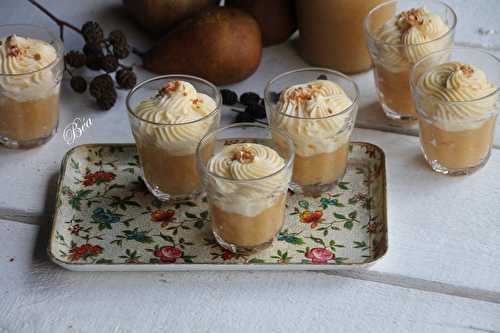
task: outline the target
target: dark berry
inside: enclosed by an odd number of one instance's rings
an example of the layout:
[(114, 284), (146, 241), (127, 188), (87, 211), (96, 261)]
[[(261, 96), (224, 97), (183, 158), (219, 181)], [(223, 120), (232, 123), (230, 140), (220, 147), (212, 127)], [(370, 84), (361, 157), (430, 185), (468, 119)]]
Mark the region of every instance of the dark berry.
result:
[(106, 91), (110, 90), (114, 90), (114, 86), (113, 79), (107, 74), (101, 74), (103, 75), (96, 76), (90, 83), (89, 90), (91, 95), (97, 99), (103, 95), (104, 95)]
[(86, 64), (87, 68), (88, 68), (92, 70), (97, 71), (101, 69), (101, 61), (102, 57), (98, 57), (93, 55), (88, 55)]
[(118, 60), (115, 56), (111, 55), (103, 56), (100, 60), (100, 68), (106, 72), (109, 73), (114, 72), (118, 69), (119, 65)]
[(124, 59), (128, 57), (130, 53), (130, 51), (128, 45), (123, 45), (125, 46), (113, 46), (113, 54), (116, 58), (120, 59)]
[(272, 103), (277, 103), (279, 101), (281, 94), (281, 92), (276, 92), (272, 91), (271, 93), (270, 91), (270, 96), (269, 96)]
[(70, 84), (73, 90), (78, 93), (83, 93), (86, 91), (87, 87), (87, 83), (85, 79), (81, 76), (73, 76), (71, 79)]
[(243, 93), (240, 97), (240, 102), (245, 105), (257, 104), (259, 103), (261, 99), (260, 96), (255, 93), (251, 92), (245, 92), (247, 93)]
[(80, 68), (86, 65), (86, 55), (81, 52), (77, 51), (70, 51), (65, 55), (64, 59), (67, 65), (68, 65), (74, 68)]
[(90, 21), (85, 23), (82, 27), (81, 31), (86, 43), (98, 44), (102, 42), (104, 39), (104, 34), (102, 29), (98, 23), (96, 22)]
[(265, 107), (259, 104), (251, 104), (246, 107), (245, 113), (249, 113), (253, 118), (261, 119), (262, 118), (266, 118), (266, 114)]
[(228, 89), (222, 89), (220, 91), (222, 98), (223, 104), (231, 106), (237, 103), (238, 102), (238, 98), (237, 94), (233, 91)]
[(132, 70), (128, 69), (120, 69), (120, 70), (116, 72), (115, 77), (117, 83), (120, 87), (125, 89), (129, 89), (133, 88), (136, 84), (137, 83), (137, 79), (136, 75)]
[(117, 98), (117, 94), (115, 89), (113, 87), (112, 89), (106, 90), (106, 92), (96, 99), (98, 105), (100, 109), (104, 110), (108, 110), (112, 108), (116, 102)]
[(86, 43), (83, 48), (83, 53), (88, 56), (102, 57), (104, 54), (101, 45), (99, 44)]
[(112, 46), (120, 46), (127, 45), (127, 39), (124, 33), (120, 30), (115, 30), (109, 33), (109, 42), (110, 42)]
[(328, 80), (327, 76), (324, 74), (322, 74), (318, 76), (317, 79), (318, 80)]
[(241, 112), (240, 114), (239, 112), (234, 121), (235, 123), (248, 122), (254, 122), (255, 120), (255, 118), (249, 113), (245, 112)]

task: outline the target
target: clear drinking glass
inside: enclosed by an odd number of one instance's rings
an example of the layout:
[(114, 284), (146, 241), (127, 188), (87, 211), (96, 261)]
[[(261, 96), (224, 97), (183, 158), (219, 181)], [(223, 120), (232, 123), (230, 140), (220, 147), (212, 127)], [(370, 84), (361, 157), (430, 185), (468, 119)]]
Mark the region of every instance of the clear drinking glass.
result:
[[(290, 181), (295, 151), (293, 143), (286, 134), (263, 125), (252, 123), (242, 123), (228, 126), (217, 130), (209, 134), (202, 139), (197, 150), (198, 162), (205, 184), (213, 233), (219, 244), (230, 251), (237, 252), (257, 251), (270, 245), (284, 223), (288, 186)], [(208, 170), (207, 165), (210, 159), (217, 154), (227, 145), (237, 145), (243, 143), (256, 143), (272, 148), (284, 159), (285, 163), (283, 167), (274, 173), (264, 177), (251, 179), (235, 180), (220, 176)]]
[[(3, 72), (0, 67), (0, 144), (9, 148), (24, 149), (41, 145), (50, 140), (56, 132), (59, 118), (59, 102), (60, 86), (63, 75), (64, 66), (63, 57), (63, 44), (56, 34), (42, 27), (30, 25), (2, 25), (0, 29), (0, 40), (13, 35), (25, 38), (40, 40), (47, 43), (55, 49), (56, 57), (50, 64), (37, 71), (19, 74), (10, 74)], [(10, 62), (8, 66), (14, 66)]]
[[(427, 161), (435, 172), (451, 175), (464, 175), (472, 173), (485, 165), (489, 158), (494, 137), (495, 127), (497, 115), (500, 109), (499, 95), (500, 79), (500, 62), (498, 58), (484, 51), (465, 48), (453, 48), (431, 54), (419, 61), (414, 67), (411, 79), (411, 86), (419, 121), (421, 149)], [(486, 74), (487, 80), (496, 86), (496, 90), (490, 94), (481, 98), (468, 101), (454, 102), (445, 102), (423, 93), (418, 86), (418, 81), (436, 65), (459, 60), (462, 63), (471, 65), (481, 70)]]
[[(296, 147), (296, 154), (294, 164), (291, 188), (296, 191), (315, 196), (325, 191), (331, 190), (344, 175), (347, 164), (349, 143), (358, 109), (359, 99), (359, 91), (355, 82), (344, 74), (333, 70), (318, 68), (304, 68), (281, 74), (272, 79), (265, 88), (264, 97), (270, 125), (273, 129), (279, 129), (287, 133), (292, 139)], [(351, 106), (336, 114), (318, 118), (306, 118), (287, 114), (280, 111), (280, 99), (276, 96), (293, 85), (304, 84), (315, 80), (321, 75), (325, 75), (326, 79), (334, 82), (340, 86), (352, 101)], [(318, 133), (315, 129), (329, 128)]]
[[(417, 121), (416, 110), (412, 99), (409, 82), (412, 67), (418, 60), (431, 53), (453, 46), (456, 22), (456, 14), (450, 7), (441, 1), (433, 0), (394, 0), (385, 2), (372, 9), (365, 20), (366, 41), (374, 66), (374, 76), (379, 101), (385, 114), (392, 125), (414, 125)], [(388, 7), (398, 15), (403, 11), (422, 7), (434, 14), (439, 16), (448, 27), (449, 31), (437, 39), (417, 44), (403, 44), (387, 43), (376, 38), (376, 33), (385, 23), (380, 20), (380, 16), (385, 15)]]
[[(201, 179), (196, 164), (196, 148), (202, 137), (219, 126), (221, 103), (221, 97), (218, 88), (206, 80), (197, 77), (185, 75), (163, 75), (144, 81), (135, 86), (128, 95), (126, 102), (132, 131), (137, 147), (143, 173), (144, 181), (151, 193), (160, 200), (178, 202), (191, 200), (202, 191)], [(169, 82), (177, 80), (188, 82), (194, 86), (198, 93), (203, 93), (211, 97), (216, 102), (216, 108), (209, 114), (197, 120), (184, 123), (169, 124), (152, 122), (141, 118), (136, 114), (136, 109), (139, 103), (156, 95), (160, 89)]]

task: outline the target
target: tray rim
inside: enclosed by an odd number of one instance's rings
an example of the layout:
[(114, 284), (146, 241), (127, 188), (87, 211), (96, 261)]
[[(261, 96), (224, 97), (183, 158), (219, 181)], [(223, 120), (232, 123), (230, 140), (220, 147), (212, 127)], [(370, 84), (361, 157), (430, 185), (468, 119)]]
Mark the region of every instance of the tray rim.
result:
[(382, 148), (375, 144), (363, 141), (350, 141), (349, 144), (354, 144), (364, 146), (371, 146), (377, 149), (381, 155), (381, 166), (384, 171), (382, 185), (384, 189), (383, 200), (383, 209), (386, 228), (385, 229), (386, 247), (384, 252), (378, 257), (368, 262), (362, 263), (320, 264), (288, 264), (266, 263), (262, 264), (240, 263), (226, 263), (222, 264), (208, 263), (198, 263), (154, 264), (149, 263), (129, 264), (118, 263), (106, 264), (99, 264), (79, 262), (69, 262), (61, 260), (54, 255), (51, 250), (56, 236), (57, 213), (62, 202), (60, 198), (62, 191), (62, 182), (66, 173), (68, 160), (73, 153), (78, 149), (102, 146), (135, 147), (135, 143), (91, 143), (78, 145), (73, 147), (66, 152), (61, 162), (59, 174), (56, 189), (55, 209), (50, 220), (50, 233), (46, 251), (49, 258), (53, 263), (63, 268), (73, 271), (106, 271), (110, 272), (114, 271), (119, 272), (126, 271), (149, 272), (188, 271), (291, 271), (329, 271), (362, 268), (368, 268), (379, 261), (386, 256), (389, 250), (389, 221), (388, 202), (387, 179), (386, 156), (385, 152)]

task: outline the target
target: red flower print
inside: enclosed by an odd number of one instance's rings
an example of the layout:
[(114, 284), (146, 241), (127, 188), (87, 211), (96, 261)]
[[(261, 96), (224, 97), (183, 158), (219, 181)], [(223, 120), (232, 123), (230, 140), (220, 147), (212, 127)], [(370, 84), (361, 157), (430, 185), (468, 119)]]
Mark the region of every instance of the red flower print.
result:
[(314, 248), (309, 250), (305, 253), (305, 257), (312, 260), (313, 263), (326, 263), (330, 260), (335, 258), (335, 254), (329, 250), (325, 248)]
[(306, 210), (304, 210), (299, 216), (301, 222), (304, 223), (310, 224), (311, 228), (313, 229), (315, 228), (322, 222), (323, 218), (323, 211), (319, 210), (313, 212)]
[(82, 183), (85, 186), (90, 186), (96, 184), (98, 185), (102, 183), (112, 181), (116, 176), (115, 174), (110, 172), (98, 171), (99, 172), (92, 173), (88, 173), (86, 174)]
[(164, 226), (173, 221), (173, 217), (175, 216), (175, 211), (170, 209), (166, 210), (156, 210), (152, 213), (151, 214), (151, 221), (156, 222), (161, 222), (161, 226)]
[(174, 263), (177, 259), (183, 255), (183, 251), (174, 247), (170, 246), (164, 246), (154, 251), (154, 256), (158, 257), (159, 258), (161, 262), (168, 263)]
[(232, 253), (232, 252), (228, 250), (224, 250), (223, 255), (222, 253), (222, 257), (224, 261), (232, 259), (234, 257), (234, 253)]
[(85, 244), (84, 244), (80, 246), (74, 246), (74, 247), (70, 249), (69, 259), (72, 261), (77, 261), (81, 259), (82, 257), (85, 261), (88, 257), (93, 257), (98, 255), (102, 253), (103, 252), (103, 248), (97, 245)]

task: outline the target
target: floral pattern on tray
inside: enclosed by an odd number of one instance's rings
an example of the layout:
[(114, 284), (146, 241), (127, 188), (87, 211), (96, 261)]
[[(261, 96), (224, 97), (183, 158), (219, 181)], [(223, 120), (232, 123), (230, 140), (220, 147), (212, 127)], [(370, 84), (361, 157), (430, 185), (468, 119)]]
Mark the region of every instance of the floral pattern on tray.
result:
[(139, 161), (135, 147), (131, 145), (85, 145), (74, 148), (66, 155), (60, 180), (56, 211), (49, 248), (50, 255), (57, 263), (69, 265), (76, 264), (110, 265), (119, 264), (136, 265), (159, 264), (286, 264), (313, 265), (322, 264), (337, 265), (362, 264), (374, 261), (386, 252), (387, 244), (385, 165), (383, 152), (376, 146), (366, 143), (353, 143), (350, 147), (349, 166), (344, 178), (333, 191), (316, 198), (290, 193), (287, 205), (287, 221), (271, 247), (256, 254), (246, 255), (232, 253), (218, 246), (211, 234), (206, 201), (203, 196), (196, 201), (173, 205), (162, 203), (149, 194), (140, 177)]

